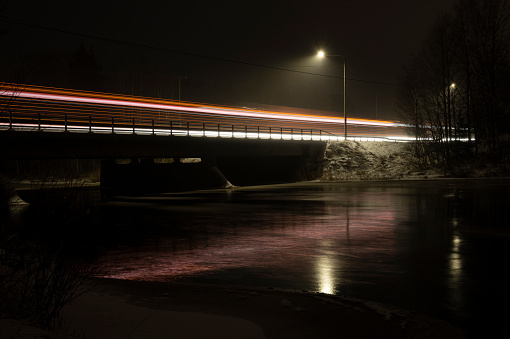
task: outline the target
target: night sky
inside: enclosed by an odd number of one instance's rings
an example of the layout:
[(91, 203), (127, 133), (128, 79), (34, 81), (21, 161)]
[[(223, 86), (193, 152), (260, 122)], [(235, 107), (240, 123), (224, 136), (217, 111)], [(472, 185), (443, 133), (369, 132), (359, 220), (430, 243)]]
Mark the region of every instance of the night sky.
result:
[[(328, 111), (332, 114), (342, 111), (342, 83), (343, 57), (333, 57), (320, 61), (313, 56), (320, 47), (334, 55), (344, 55), (347, 62), (347, 112), (349, 116), (391, 119), (396, 118), (394, 98), (401, 69), (412, 53), (416, 53), (438, 15), (452, 8), (454, 0), (274, 1), (187, 1), (182, 3), (174, 1), (19, 1), (9, 0), (1, 13), (2, 17), (36, 26), (21, 25), (2, 21), (0, 27), (8, 31), (1, 36), (3, 71), (17, 67), (36, 68), (26, 82), (63, 87), (68, 86), (53, 74), (51, 63), (65, 63), (63, 55), (70, 54), (82, 44), (93, 53), (101, 67), (102, 79), (97, 88), (87, 88), (119, 93), (178, 99), (179, 92), (182, 100), (264, 108), (292, 107)], [(44, 58), (54, 60), (41, 63), (32, 61)], [(48, 30), (40, 27), (50, 27), (61, 31)], [(322, 74), (327, 76), (318, 76), (304, 73)], [(60, 55), (53, 59), (47, 55)]]

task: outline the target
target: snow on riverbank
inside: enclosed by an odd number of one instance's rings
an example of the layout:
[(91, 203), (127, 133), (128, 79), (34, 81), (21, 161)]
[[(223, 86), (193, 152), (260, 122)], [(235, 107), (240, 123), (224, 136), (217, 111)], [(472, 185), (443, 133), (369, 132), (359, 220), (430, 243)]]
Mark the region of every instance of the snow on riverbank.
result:
[(408, 143), (397, 142), (347, 141), (329, 142), (326, 148), (324, 160), (325, 161), (323, 173), (319, 181), (362, 180), (403, 179), (433, 177), (439, 177), (438, 173), (430, 171), (418, 171), (412, 168), (413, 159), (413, 155)]

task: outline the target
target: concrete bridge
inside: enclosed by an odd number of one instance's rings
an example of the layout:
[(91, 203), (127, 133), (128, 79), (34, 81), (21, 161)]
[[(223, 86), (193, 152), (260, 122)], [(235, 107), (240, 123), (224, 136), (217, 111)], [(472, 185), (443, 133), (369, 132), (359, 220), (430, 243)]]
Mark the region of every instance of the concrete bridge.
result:
[[(337, 117), (317, 115), (268, 111), (250, 108), (228, 107), (180, 102), (158, 99), (50, 88), (1, 84), (0, 99), (0, 158), (8, 159), (101, 159), (101, 185), (114, 187), (131, 186), (143, 188), (157, 187), (178, 189), (228, 186), (228, 181), (236, 185), (284, 182), (313, 179), (320, 174), (325, 145), (327, 140), (343, 140), (344, 120)], [(348, 119), (350, 136), (370, 136), (377, 127), (380, 133), (402, 133), (402, 127), (394, 122), (357, 119)], [(199, 158), (200, 162), (182, 164), (182, 158)]]
[[(0, 157), (5, 160), (28, 159), (101, 159), (101, 186), (106, 187), (131, 187), (137, 189), (181, 189), (219, 187), (226, 187), (230, 182), (235, 185), (243, 185), (284, 182), (313, 179), (320, 174), (326, 141), (314, 140), (301, 140), (206, 137), (123, 134), (74, 133), (68, 132), (13, 131), (0, 131), (0, 143), (5, 146), (0, 149)], [(186, 163), (180, 162), (185, 158), (194, 158), (196, 162)]]

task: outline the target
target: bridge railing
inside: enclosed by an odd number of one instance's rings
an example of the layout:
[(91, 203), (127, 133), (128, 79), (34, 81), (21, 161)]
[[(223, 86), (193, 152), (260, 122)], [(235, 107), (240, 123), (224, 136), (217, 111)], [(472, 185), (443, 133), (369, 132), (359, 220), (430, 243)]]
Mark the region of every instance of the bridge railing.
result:
[(61, 132), (78, 133), (99, 133), (178, 136), (199, 137), (249, 138), (292, 140), (343, 140), (343, 138), (319, 129), (309, 129), (286, 127), (282, 127), (243, 125), (238, 123), (228, 124), (204, 123), (180, 120), (174, 121), (163, 118), (157, 119), (129, 118), (118, 116), (71, 114), (24, 112), (8, 112), (0, 117), (0, 129), (16, 131)]

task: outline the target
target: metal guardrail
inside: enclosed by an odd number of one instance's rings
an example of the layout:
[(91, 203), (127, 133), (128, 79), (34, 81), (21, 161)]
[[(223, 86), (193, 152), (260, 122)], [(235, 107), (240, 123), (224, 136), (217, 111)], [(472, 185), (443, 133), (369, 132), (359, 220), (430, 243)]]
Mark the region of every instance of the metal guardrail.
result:
[[(98, 133), (175, 136), (239, 138), (295, 140), (322, 141), (345, 141), (344, 135), (336, 135), (320, 129), (311, 129), (244, 125), (240, 124), (225, 124), (193, 122), (181, 120), (175, 121), (165, 117), (158, 119), (128, 118), (120, 116), (109, 116), (105, 114), (92, 115), (88, 114), (63, 114), (32, 112), (33, 113), (21, 112), (15, 114), (11, 112), (0, 116), (0, 130), (23, 131), (89, 133)], [(385, 136), (359, 135), (351, 134), (346, 139), (353, 141), (380, 141), (403, 142), (414, 140), (414, 138), (399, 136)]]
[(149, 119), (142, 119), (118, 117), (95, 117), (91, 115), (47, 114), (35, 113), (31, 114), (23, 113), (13, 115), (10, 111), (8, 115), (0, 118), (0, 129), (15, 131), (61, 132), (84, 133), (101, 133), (147, 135), (187, 136), (192, 137), (219, 137), (242, 138), (297, 140), (343, 140), (343, 136), (337, 136), (323, 130), (312, 129), (254, 126), (235, 124), (218, 124), (183, 121), (172, 121)]

